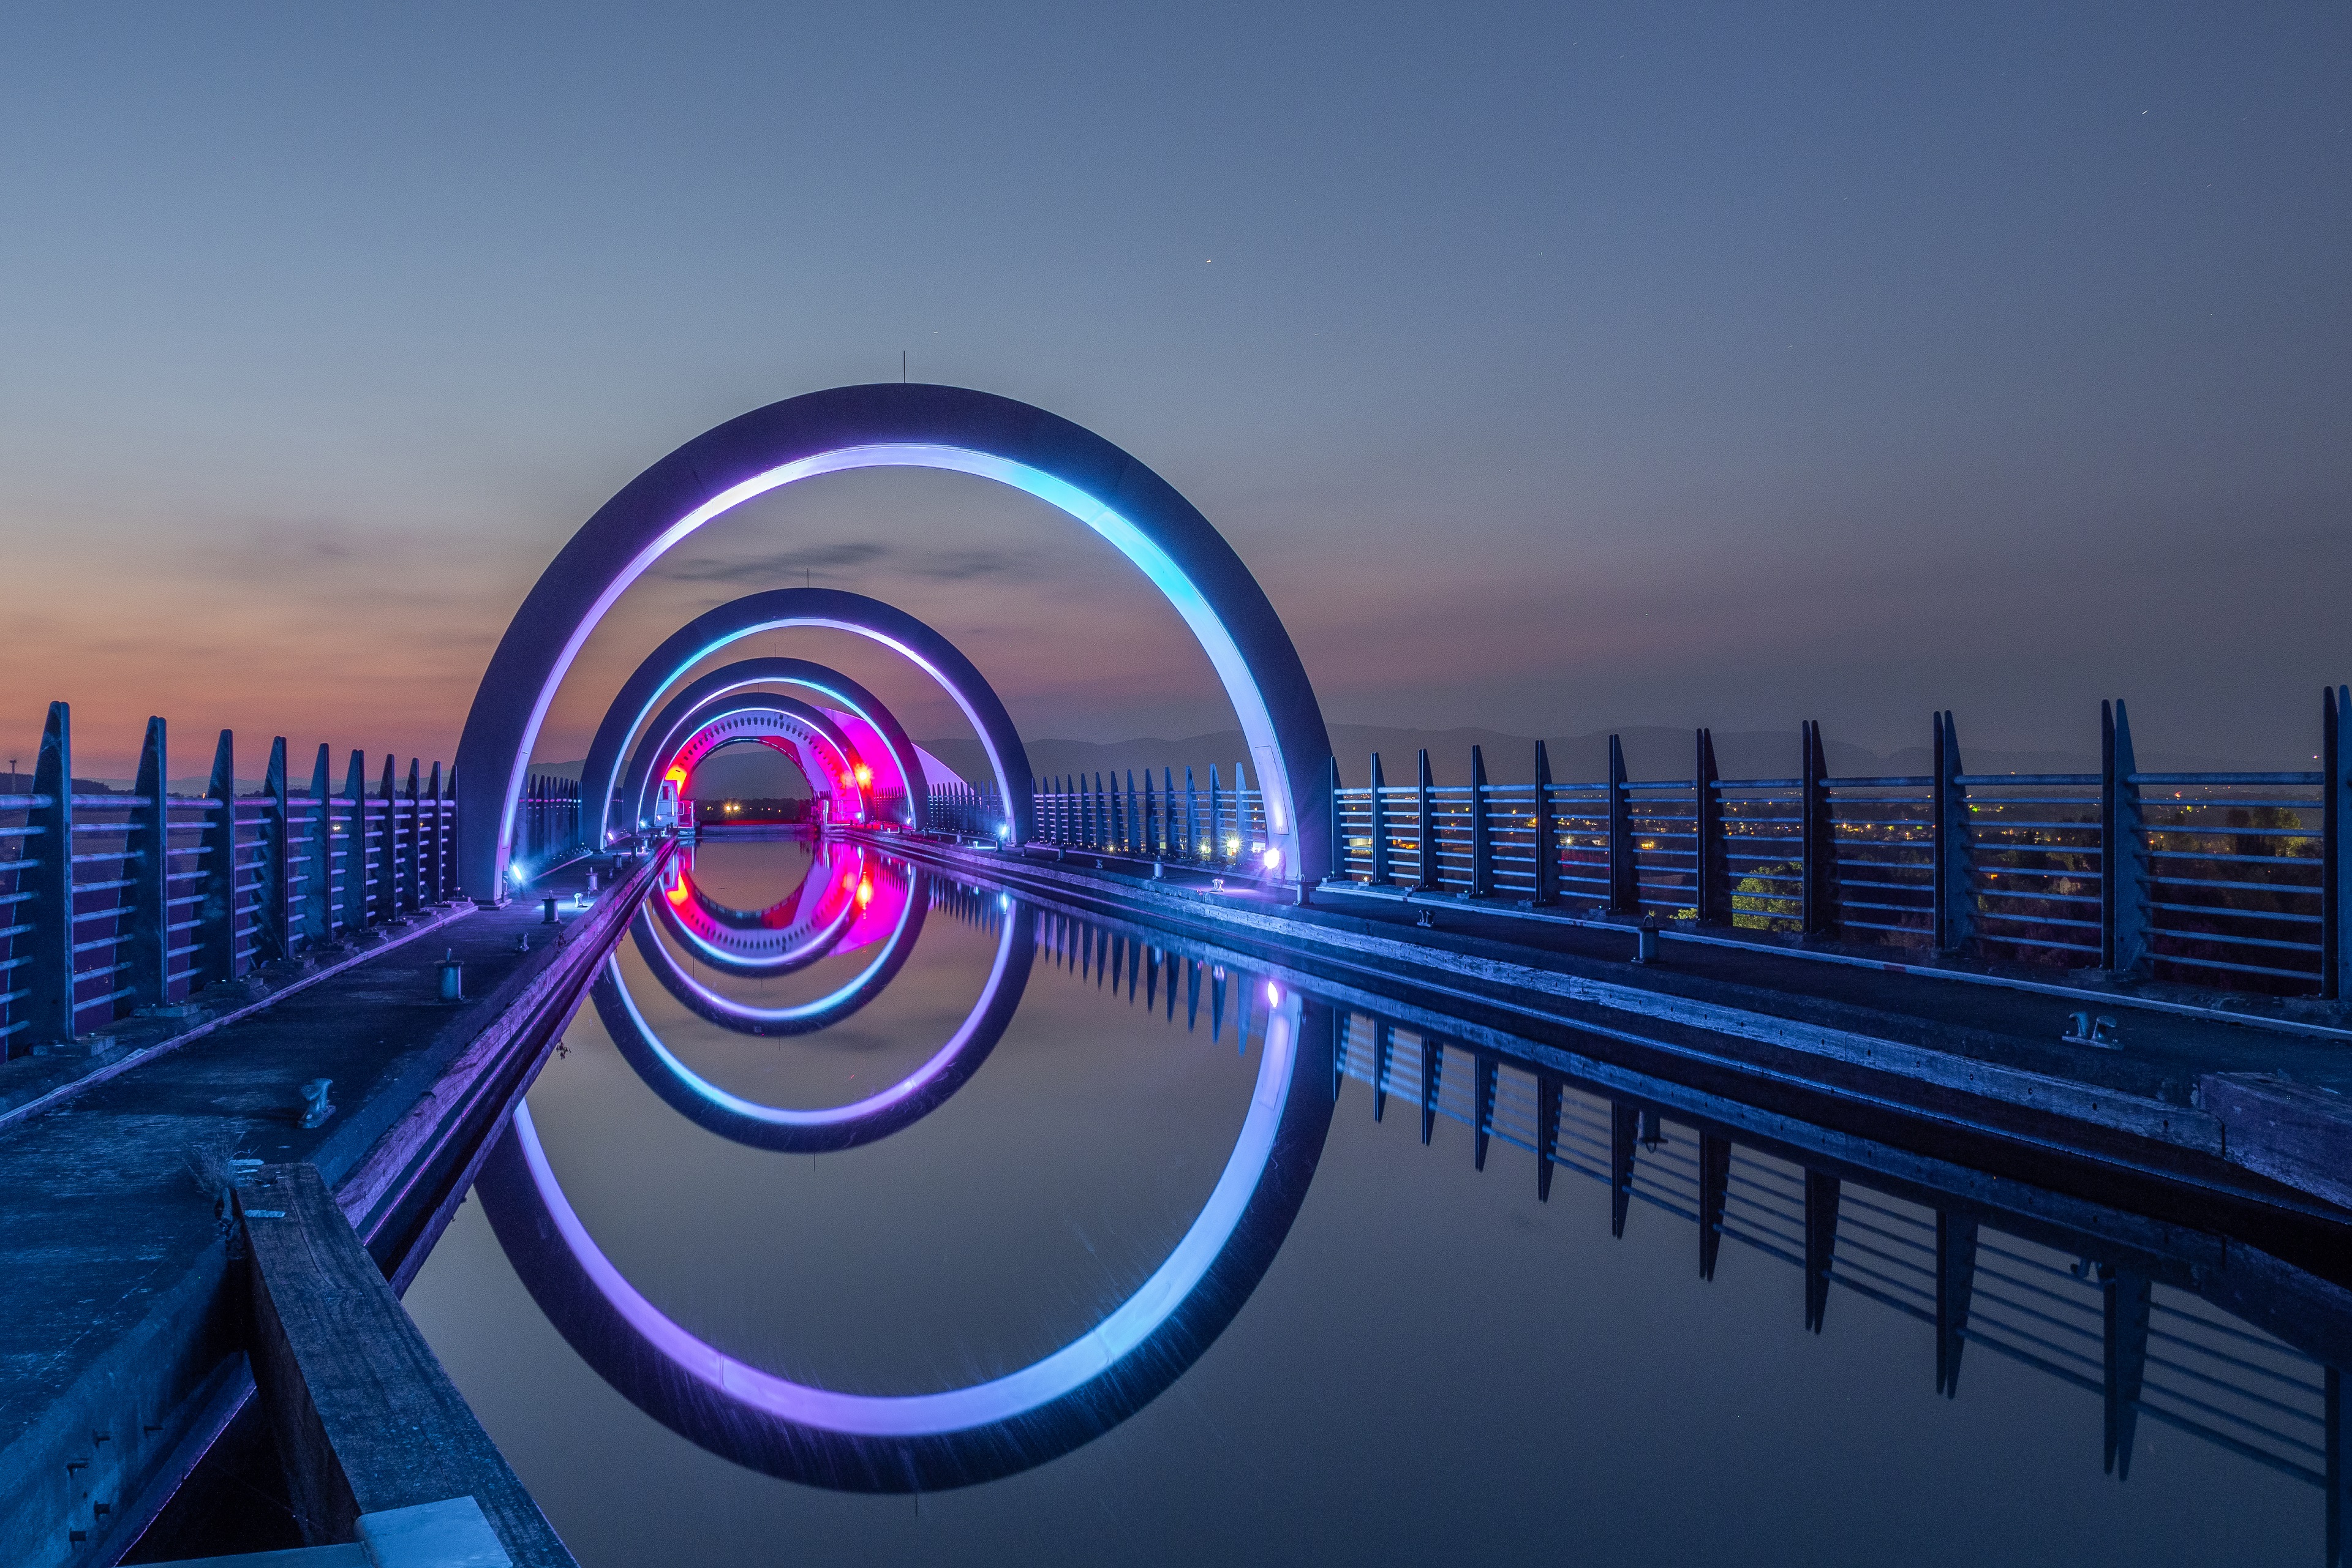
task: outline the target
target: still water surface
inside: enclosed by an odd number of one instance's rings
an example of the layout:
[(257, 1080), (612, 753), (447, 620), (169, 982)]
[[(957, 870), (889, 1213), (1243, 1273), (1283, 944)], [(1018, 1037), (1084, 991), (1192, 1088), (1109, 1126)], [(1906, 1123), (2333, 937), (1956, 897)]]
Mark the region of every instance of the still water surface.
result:
[[(1956, 1395), (1937, 1392), (1937, 1215), (1905, 1181), (1823, 1183), (1781, 1147), (1629, 1110), (1578, 1088), (1253, 971), (1249, 960), (1076, 921), (848, 847), (789, 838), (706, 843), (639, 921), (529, 1099), (528, 1136), (507, 1142), (406, 1299), (461, 1390), (583, 1563), (1317, 1563), (1649, 1559), (1765, 1563), (2322, 1563), (2328, 1373), (2341, 1346), (2284, 1343), (2187, 1288), (2203, 1237), (2111, 1280), (2049, 1226), (1974, 1230), (1970, 1338), (1943, 1345)], [(2114, 1466), (2105, 1316), (2142, 1310), (2148, 1357)], [(1836, 1247), (1826, 1290), (1806, 1291), (1807, 1206)], [(1535, 1173), (1555, 1102), (1559, 1131), (1548, 1197)], [(1612, 1205), (1612, 1160), (1631, 1154), (1633, 1187)], [(1698, 1238), (1723, 1194), (1710, 1279)], [(1966, 1226), (1946, 1221), (1947, 1290)]]

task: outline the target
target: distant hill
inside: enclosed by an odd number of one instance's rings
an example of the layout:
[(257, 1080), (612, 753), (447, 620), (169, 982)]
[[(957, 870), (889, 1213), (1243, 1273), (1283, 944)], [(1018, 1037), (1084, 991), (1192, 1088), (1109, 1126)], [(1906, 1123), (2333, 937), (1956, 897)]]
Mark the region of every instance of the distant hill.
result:
[[(1471, 746), (1480, 746), (1492, 783), (1531, 783), (1535, 737), (1475, 728), (1427, 731), (1382, 726), (1336, 724), (1329, 731), (1343, 784), (1357, 787), (1367, 782), (1370, 753), (1379, 751), (1388, 783), (1412, 783), (1418, 749), (1429, 750), (1433, 781), (1444, 785), (1469, 783)], [(1213, 763), (1226, 784), (1246, 751), (1238, 729), (1176, 740), (1148, 738), (1108, 743), (1039, 738), (1027, 743), (1032, 770), (1040, 776), (1170, 769), (1181, 784), (1183, 767), (1192, 765), (1202, 786)], [(1798, 734), (1793, 731), (1716, 731), (1713, 736), (1719, 772), (1728, 778), (1786, 777), (1799, 771)], [(1636, 779), (1688, 779), (1693, 770), (1694, 733), (1688, 730), (1650, 726), (1620, 730), (1630, 776)], [(2096, 773), (2100, 759), (2093, 752), (2003, 751), (1969, 748), (1963, 737), (1963, 761), (1969, 773)], [(1929, 748), (1916, 745), (1883, 754), (1832, 739), (1825, 757), (1833, 777), (1920, 775), (1932, 766)], [(1554, 779), (1564, 782), (1605, 777), (1609, 731), (1546, 739)], [(2295, 770), (2313, 767), (2311, 758), (2217, 758), (2143, 751), (2137, 759), (2144, 771)], [(919, 742), (969, 780), (982, 783), (990, 777), (985, 754), (975, 740), (936, 740)]]

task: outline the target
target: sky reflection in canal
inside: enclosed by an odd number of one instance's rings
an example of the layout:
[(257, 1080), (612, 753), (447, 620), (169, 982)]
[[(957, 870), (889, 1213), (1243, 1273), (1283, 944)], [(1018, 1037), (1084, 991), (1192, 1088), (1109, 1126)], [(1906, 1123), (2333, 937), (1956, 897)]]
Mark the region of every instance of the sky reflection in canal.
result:
[[(1542, 1082), (1454, 1046), (1423, 1055), (1420, 1033), (1310, 997), (1301, 1005), (1321, 1073), (1294, 1073), (1280, 1186), (1168, 1334), (1113, 1377), (964, 1449), (833, 1448), (707, 1423), (692, 1442), (646, 1413), (675, 1405), (651, 1382), (625, 1395), (557, 1332), (471, 1199), (407, 1298), (454, 1377), (584, 1564), (820, 1556), (847, 1562), (1345, 1562), (1677, 1553), (1763, 1563), (2320, 1563), (2325, 1516), (2319, 1487), (2150, 1417), (2137, 1420), (2127, 1482), (2104, 1472), (2096, 1279), (2042, 1239), (1981, 1231), (1978, 1325), (1954, 1400), (1937, 1394), (1935, 1325), (1912, 1314), (1924, 1209), (1848, 1179), (1839, 1226), (1839, 1279), (1819, 1334), (1806, 1331), (1800, 1167), (1743, 1142), (1730, 1152), (1724, 1241), (1711, 1281), (1697, 1279), (1695, 1210), (1716, 1150), (1674, 1117), (1637, 1128), (1635, 1198), (1612, 1240), (1609, 1105), (1568, 1089), (1549, 1201), (1532, 1179)], [(730, 1032), (677, 1000), (644, 942), (621, 944), (604, 1009), (585, 1006), (529, 1102), (549, 1167), (595, 1246), (659, 1313), (719, 1351), (778, 1377), (857, 1394), (925, 1394), (998, 1379), (1083, 1340), (1171, 1260), (1235, 1152), (1266, 1062), (1263, 982), (1118, 943), (1116, 982), (1102, 973), (1095, 932), (985, 893), (783, 841), (704, 845), (692, 880), (714, 910), (763, 912), (847, 869), (885, 905), (899, 887), (923, 907), (911, 951), (887, 985), (829, 1029), (782, 1037)], [(730, 1095), (772, 1107), (843, 1107), (920, 1069), (972, 1015), (1017, 928), (1035, 954), (984, 1058), (913, 1119), (858, 1145), (814, 1153), (756, 1146), (658, 1095), (604, 1024), (617, 988), (684, 1067)], [(2160, 1356), (2274, 1396), (2275, 1412), (2160, 1368), (2153, 1376), (2265, 1425), (2209, 1423), (2294, 1468), (2320, 1372), (2161, 1279), (2150, 1290)], [(640, 930), (700, 984), (767, 1013), (830, 996), (869, 965), (888, 935), (875, 920), (858, 944), (771, 974), (723, 973), (669, 926)], [(2021, 1328), (2046, 1335), (2045, 1370), (1988, 1347)], [(1480, 1093), (1494, 1104), (1484, 1173), (1463, 1115)], [(1413, 1101), (1431, 1061), (1439, 1085), (1425, 1149)], [(1390, 1092), (1380, 1121), (1363, 1080), (1385, 1048)], [(2093, 1386), (2067, 1381), (2087, 1310)], [(2231, 1373), (2205, 1353), (2218, 1345), (2264, 1373)], [(1349, 1073), (1325, 1121), (1334, 1048)]]

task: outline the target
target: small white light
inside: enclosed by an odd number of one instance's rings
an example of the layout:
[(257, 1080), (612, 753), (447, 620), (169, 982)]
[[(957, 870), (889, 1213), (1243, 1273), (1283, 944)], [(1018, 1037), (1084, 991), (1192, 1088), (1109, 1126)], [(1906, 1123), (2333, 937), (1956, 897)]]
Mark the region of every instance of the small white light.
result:
[(1270, 847), (1265, 849), (1262, 858), (1264, 865), (1269, 873), (1278, 872), (1282, 863), (1282, 852), (1279, 847)]
[(1010, 832), (1009, 824), (998, 826), (996, 836), (1001, 841), (1009, 839)]
[(1265, 987), (1266, 1001), (1270, 1006), (1279, 1006), (1282, 997), (1281, 991), (1276, 983), (1269, 981)]

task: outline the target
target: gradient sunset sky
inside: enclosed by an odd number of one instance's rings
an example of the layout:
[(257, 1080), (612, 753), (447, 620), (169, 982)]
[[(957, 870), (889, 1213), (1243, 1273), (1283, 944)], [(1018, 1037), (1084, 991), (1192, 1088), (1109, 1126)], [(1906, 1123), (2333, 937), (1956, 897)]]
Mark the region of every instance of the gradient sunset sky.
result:
[[(47, 700), (72, 700), (83, 773), (125, 773), (147, 713), (172, 719), (180, 772), (196, 772), (215, 730), (447, 758), (490, 647), (562, 540), (632, 475), (710, 425), (781, 396), (901, 374), (1025, 398), (1103, 433), (1185, 490), (1260, 574), (1336, 721), (1570, 733), (1623, 723), (1784, 728), (1807, 716), (1868, 747), (1923, 744), (1931, 707), (1988, 747), (2095, 746), (2097, 699), (2130, 697), (2145, 746), (2226, 757), (2314, 750), (2320, 685), (2352, 679), (2344, 597), (2352, 564), (2352, 9), (2339, 5), (2061, 6), (299, 6), (8, 7), (0, 16), (0, 716), (10, 752), (29, 757)], [(898, 602), (961, 642), (1034, 737), (1180, 736), (1231, 722), (1202, 657), (1124, 560), (1040, 504), (957, 476), (866, 474), (814, 482), (714, 524), (631, 591), (568, 681), (539, 752), (576, 758), (618, 680), (667, 630), (722, 598), (806, 578)], [(924, 733), (954, 733), (944, 702), (858, 649), (840, 656)], [(840, 655), (815, 635), (742, 650)]]

